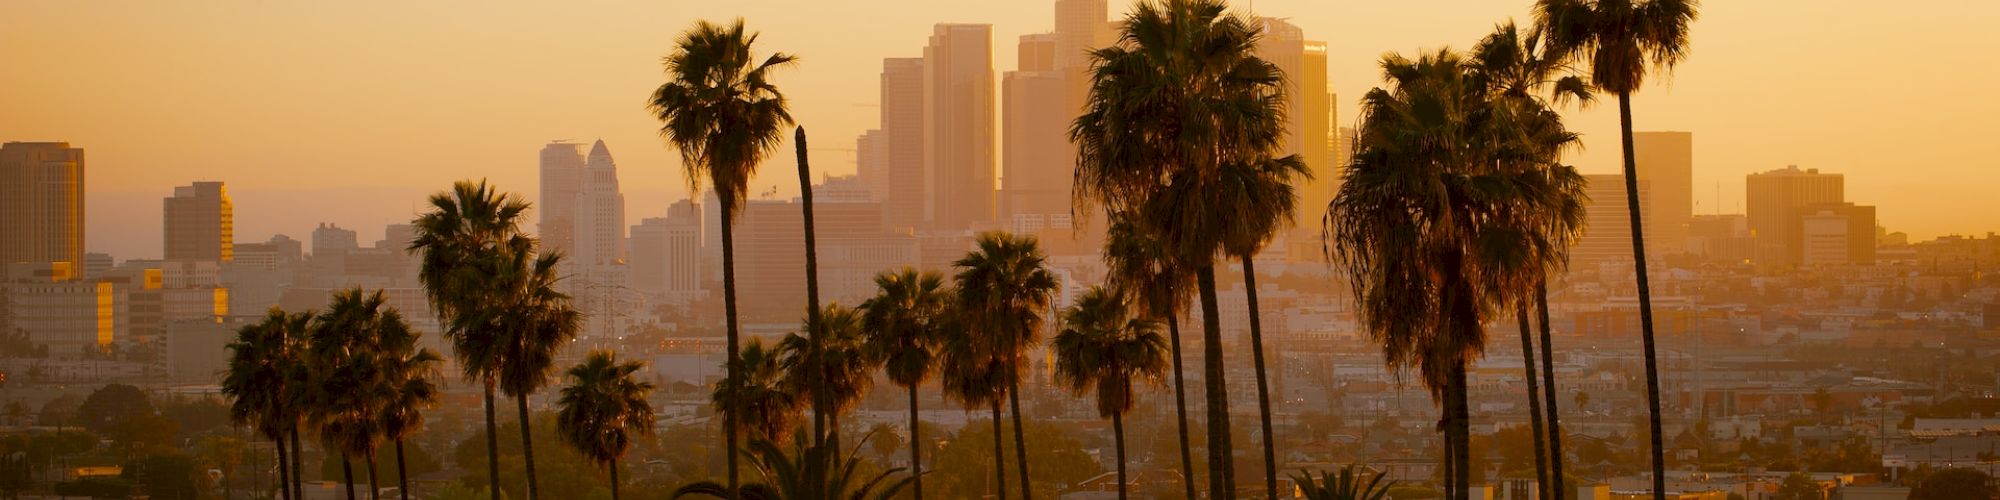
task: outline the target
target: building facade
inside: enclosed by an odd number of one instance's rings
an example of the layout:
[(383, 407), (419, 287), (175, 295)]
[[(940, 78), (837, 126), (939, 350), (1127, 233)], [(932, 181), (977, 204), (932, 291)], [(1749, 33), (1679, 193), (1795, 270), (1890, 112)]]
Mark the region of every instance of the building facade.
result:
[(193, 260), (227, 262), (233, 258), (233, 207), (223, 182), (196, 182), (188, 186), (175, 187), (173, 196), (163, 201), (164, 227), (164, 258), (168, 260)]
[(85, 251), (85, 162), (83, 149), (70, 147), (66, 142), (8, 142), (0, 145), (0, 266), (20, 262), (65, 262), (82, 265)]

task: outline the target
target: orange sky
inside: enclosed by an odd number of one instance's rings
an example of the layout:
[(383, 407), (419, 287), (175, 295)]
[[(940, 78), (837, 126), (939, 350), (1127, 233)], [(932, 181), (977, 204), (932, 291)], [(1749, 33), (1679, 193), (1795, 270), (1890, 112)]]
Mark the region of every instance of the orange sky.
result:
[[(657, 215), (685, 190), (672, 155), (661, 146), (642, 101), (661, 78), (659, 62), (677, 32), (697, 20), (743, 17), (764, 34), (758, 48), (798, 53), (804, 64), (778, 77), (817, 147), (851, 149), (855, 135), (876, 125), (877, 75), (882, 57), (917, 56), (934, 22), (993, 23), (998, 71), (1011, 69), (1017, 36), (1053, 29), (1052, 1), (848, 0), (481, 2), (104, 1), (10, 0), (0, 3), (0, 141), (66, 140), (88, 149), (90, 194), (89, 247), (125, 258), (159, 255), (159, 198), (192, 180), (226, 180), (235, 196), (238, 240), (259, 241), (279, 231), (303, 240), (316, 221), (359, 228), (364, 242), (380, 237), (380, 225), (407, 219), (419, 197), (458, 178), (486, 176), (508, 189), (533, 194), (537, 150), (546, 140), (604, 138), (619, 161), (633, 219)], [(1743, 174), (1794, 164), (1847, 174), (1850, 201), (1878, 205), (1882, 225), (1920, 237), (2000, 229), (1991, 187), (2000, 185), (2000, 164), (1986, 147), (1998, 137), (2000, 37), (1989, 28), (2000, 16), (2000, 2), (1940, 0), (1915, 8), (1889, 1), (1710, 0), (1695, 28), (1693, 57), (1664, 85), (1648, 87), (1635, 101), (1637, 129), (1696, 132), (1696, 213), (1713, 213), (1719, 181), (1722, 212), (1740, 212)], [(1379, 81), (1374, 63), (1382, 52), (1468, 45), (1507, 17), (1526, 20), (1530, 0), (1260, 0), (1258, 14), (1289, 18), (1313, 39), (1327, 41), (1342, 123), (1352, 123), (1355, 97)], [(1590, 173), (1612, 171), (1618, 158), (1615, 105), (1570, 114), (1589, 148), (1572, 161)], [(797, 191), (788, 145), (755, 182), (753, 190)], [(852, 172), (851, 152), (815, 151), (815, 166), (833, 173)], [(1129, 5), (1113, 0), (1114, 16)]]

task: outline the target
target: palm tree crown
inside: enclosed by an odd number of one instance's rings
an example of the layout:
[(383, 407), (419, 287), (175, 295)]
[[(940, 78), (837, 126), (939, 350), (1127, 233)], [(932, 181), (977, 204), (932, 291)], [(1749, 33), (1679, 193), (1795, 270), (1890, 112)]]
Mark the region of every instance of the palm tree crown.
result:
[(754, 176), (755, 167), (782, 141), (784, 128), (793, 124), (784, 96), (770, 80), (771, 71), (794, 64), (798, 58), (780, 52), (757, 63), (751, 49), (759, 34), (747, 32), (741, 18), (726, 26), (701, 21), (680, 36), (674, 52), (665, 59), (669, 81), (658, 88), (650, 99), (649, 108), (663, 124), (659, 133), (679, 150), (686, 177), (696, 188), (704, 179), (712, 184), (729, 215), (740, 212), (750, 178)]
[(615, 463), (629, 448), (634, 437), (651, 435), (654, 425), (654, 411), (646, 397), (654, 385), (637, 379), (634, 375), (644, 366), (639, 362), (619, 362), (614, 352), (592, 351), (583, 362), (568, 369), (566, 374), (571, 383), (562, 388), (558, 402), (557, 425), (563, 440), (595, 463), (612, 468), (614, 497), (617, 489)]
[(1698, 0), (1537, 0), (1535, 11), (1539, 28), (1546, 36), (1549, 48), (1557, 58), (1571, 58), (1588, 62), (1592, 85), (1614, 94), (1633, 93), (1643, 84), (1649, 70), (1669, 71), (1687, 57), (1690, 44), (1690, 27), (1698, 16)]

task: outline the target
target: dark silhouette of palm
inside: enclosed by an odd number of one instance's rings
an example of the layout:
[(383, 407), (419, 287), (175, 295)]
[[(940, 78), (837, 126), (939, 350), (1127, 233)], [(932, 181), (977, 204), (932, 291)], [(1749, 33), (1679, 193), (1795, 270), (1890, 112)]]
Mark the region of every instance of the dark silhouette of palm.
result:
[(823, 307), (819, 315), (820, 326), (817, 340), (791, 332), (781, 339), (777, 346), (781, 353), (780, 365), (785, 374), (784, 385), (791, 393), (801, 395), (821, 394), (827, 421), (825, 442), (830, 448), (839, 449), (840, 415), (858, 403), (873, 386), (876, 364), (865, 348), (866, 340), (861, 312), (835, 303)]
[(1698, 17), (1698, 0), (1537, 0), (1535, 11), (1538, 27), (1545, 35), (1552, 55), (1588, 64), (1591, 85), (1618, 96), (1623, 168), (1634, 253), (1635, 276), (1644, 346), (1651, 445), (1653, 492), (1655, 499), (1665, 499), (1665, 468), (1656, 349), (1636, 164), (1633, 148), (1633, 129), (1630, 96), (1639, 89), (1651, 71), (1668, 72), (1688, 56), (1691, 25)]
[(281, 497), (290, 500), (294, 492), (289, 486), (293, 476), (288, 459), (289, 454), (298, 453), (296, 447), (287, 449), (285, 439), (297, 431), (303, 411), (291, 395), (298, 388), (289, 387), (293, 382), (292, 370), (301, 364), (304, 356), (304, 326), (312, 316), (311, 312), (290, 314), (273, 307), (262, 321), (239, 328), (235, 338), (226, 347), (230, 352), (229, 364), (221, 384), (221, 391), (230, 401), (230, 418), (237, 424), (250, 426), (254, 431), (273, 441), (276, 449)]
[(1160, 246), (1136, 224), (1123, 215), (1112, 215), (1103, 253), (1108, 269), (1108, 284), (1122, 294), (1148, 317), (1167, 324), (1174, 385), (1177, 427), (1182, 466), (1184, 495), (1188, 498), (1196, 498), (1195, 477), (1188, 426), (1186, 393), (1183, 375), (1179, 318), (1186, 306), (1188, 289), (1192, 288), (1191, 275), (1174, 266)]
[(788, 456), (771, 440), (760, 438), (750, 440), (752, 464), (764, 478), (764, 482), (743, 484), (738, 490), (711, 481), (685, 485), (675, 490), (673, 498), (695, 495), (723, 498), (740, 498), (748, 500), (887, 500), (895, 497), (901, 489), (912, 482), (913, 477), (891, 480), (903, 468), (892, 468), (865, 478), (857, 475), (857, 454), (866, 438), (844, 455), (831, 446), (810, 444), (804, 435), (794, 436), (793, 445), (794, 453)]
[(1054, 337), (1055, 381), (1078, 394), (1096, 389), (1097, 413), (1112, 420), (1116, 452), (1119, 499), (1127, 498), (1127, 484), (1123, 417), (1136, 403), (1134, 381), (1158, 382), (1168, 367), (1166, 340), (1161, 336), (1159, 324), (1150, 320), (1134, 317), (1124, 296), (1100, 287), (1093, 287), (1063, 313), (1064, 329)]
[(522, 435), (524, 467), (528, 496), (531, 500), (538, 497), (537, 479), (535, 474), (528, 397), (548, 383), (559, 351), (576, 337), (582, 326), (582, 313), (576, 309), (569, 296), (557, 291), (558, 271), (562, 258), (560, 253), (537, 254), (533, 239), (516, 238), (493, 261), (488, 270), (492, 285), (491, 298), (498, 307), (488, 309), (486, 314), (473, 318), (480, 323), (492, 326), (501, 359), (498, 374), (498, 387), (502, 393), (515, 398)]
[(953, 294), (944, 286), (942, 276), (934, 272), (922, 272), (906, 267), (897, 271), (886, 271), (875, 276), (878, 293), (862, 304), (863, 324), (867, 336), (864, 348), (869, 357), (882, 365), (890, 381), (907, 389), (909, 401), (909, 427), (913, 498), (922, 499), (922, 473), (921, 450), (924, 444), (919, 432), (918, 387), (928, 380), (938, 365), (940, 334)]
[(789, 437), (801, 406), (805, 400), (786, 386), (786, 374), (782, 368), (780, 351), (775, 346), (767, 347), (759, 340), (752, 338), (741, 350), (742, 383), (729, 385), (726, 381), (719, 381), (711, 394), (711, 402), (717, 409), (734, 407), (742, 412), (744, 426), (738, 428), (739, 438), (763, 439), (781, 441)]
[[(441, 391), (437, 384), (438, 372), (437, 365), (443, 360), (438, 354), (428, 348), (419, 347), (420, 333), (408, 328), (384, 329), (380, 338), (381, 364), (390, 397), (383, 406), (381, 415), (384, 437), (393, 443), (397, 466), (399, 495), (405, 500), (410, 497), (404, 441), (423, 427), (424, 419), (421, 411), (435, 403), (439, 399)], [(392, 309), (387, 313), (401, 315)]]
[[(663, 124), (659, 133), (679, 151), (685, 173), (693, 192), (706, 180), (718, 198), (723, 255), (724, 297), (726, 321), (726, 384), (741, 380), (735, 281), (733, 224), (745, 201), (748, 182), (757, 167), (781, 141), (783, 128), (793, 123), (783, 95), (769, 79), (771, 72), (794, 63), (795, 57), (778, 52), (758, 63), (751, 54), (757, 34), (746, 30), (741, 18), (726, 26), (701, 21), (681, 35), (665, 63), (668, 80), (655, 91), (647, 106)], [(736, 436), (741, 410), (723, 406), (727, 477), (732, 491), (738, 483)]]
[(328, 449), (340, 452), (348, 498), (353, 499), (355, 483), (350, 463), (353, 458), (367, 460), (370, 499), (379, 499), (379, 483), (373, 457), (386, 433), (384, 416), (388, 403), (395, 399), (398, 388), (390, 377), (384, 340), (413, 336), (408, 324), (387, 304), (382, 292), (365, 293), (357, 288), (335, 293), (327, 309), (318, 315), (308, 332), (304, 364), (311, 375), (313, 400), (306, 417)]
[(963, 328), (970, 333), (972, 347), (992, 361), (992, 380), (1003, 384), (997, 389), (1007, 396), (1014, 417), (1015, 443), (1024, 500), (1032, 497), (1028, 468), (1027, 447), (1022, 427), (1018, 388), (1027, 363), (1026, 354), (1038, 344), (1045, 319), (1052, 311), (1053, 294), (1060, 284), (1045, 265), (1046, 258), (1034, 237), (987, 231), (978, 237), (975, 250), (955, 262), (959, 319)]
[(558, 403), (557, 424), (561, 438), (588, 459), (607, 468), (610, 478), (611, 499), (618, 500), (620, 487), (617, 463), (630, 447), (633, 437), (651, 435), (655, 413), (646, 397), (654, 385), (637, 379), (634, 374), (644, 367), (640, 362), (619, 362), (615, 353), (608, 351), (592, 351), (583, 362), (568, 369), (566, 374), (570, 383), (561, 389)]

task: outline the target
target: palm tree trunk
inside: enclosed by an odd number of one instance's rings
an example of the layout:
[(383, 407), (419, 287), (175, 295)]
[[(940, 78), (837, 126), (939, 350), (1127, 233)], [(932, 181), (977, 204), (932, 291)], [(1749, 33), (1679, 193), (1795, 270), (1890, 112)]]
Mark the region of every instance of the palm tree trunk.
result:
[(290, 430), (292, 468), (291, 486), (293, 490), (293, 499), (304, 500), (303, 487), (303, 449), (298, 429), (295, 427)]
[(355, 500), (356, 496), (354, 490), (354, 480), (352, 467), (348, 455), (343, 452), (340, 457), (345, 487), (346, 500)]
[(489, 493), (491, 500), (501, 500), (501, 491), (498, 467), (498, 445), (495, 398), (495, 384), (490, 375), (485, 382), (484, 393), (484, 403), (490, 487)]
[(1620, 92), (1618, 96), (1625, 181), (1634, 257), (1636, 287), (1638, 296), (1644, 349), (1651, 446), (1653, 495), (1656, 500), (1664, 500), (1665, 495), (1663, 439), (1658, 368), (1641, 211), (1633, 141), (1633, 131), (1629, 92)]
[(1201, 266), (1196, 272), (1200, 299), (1203, 308), (1204, 372), (1205, 378), (1210, 488), (1210, 498), (1233, 498), (1235, 489), (1233, 478), (1233, 448), (1230, 442), (1229, 406), (1220, 335), (1219, 310), (1214, 267), (1210, 264)]
[(1117, 466), (1118, 496), (1119, 500), (1127, 500), (1127, 478), (1124, 431), (1122, 423), (1122, 412), (1113, 412), (1112, 417), (1113, 430), (1114, 430)]
[(1451, 393), (1453, 411), (1451, 432), (1456, 433), (1453, 442), (1454, 469), (1456, 490), (1452, 498), (1459, 500), (1470, 500), (1471, 475), (1469, 402), (1466, 360), (1459, 360), (1452, 370)]
[(1182, 463), (1184, 493), (1188, 499), (1198, 498), (1191, 455), (1190, 435), (1188, 423), (1186, 392), (1183, 377), (1183, 364), (1181, 350), (1181, 334), (1178, 324), (1178, 311), (1167, 315), (1173, 367), (1173, 379), (1175, 394), (1180, 451)]
[(1445, 423), (1443, 427), (1442, 452), (1442, 490), (1441, 498), (1456, 500), (1453, 494), (1456, 490), (1456, 476), (1455, 471), (1457, 463), (1455, 453), (1455, 434), (1448, 422), (1450, 418), (1452, 403), (1450, 398), (1446, 396), (1446, 400), (1442, 406), (1444, 416), (1440, 419), (1440, 423)]
[(1274, 439), (1267, 377), (1258, 304), (1254, 262), (1254, 257), (1247, 255), (1241, 258), (1245, 283), (1250, 329), (1250, 338), (1258, 395), (1263, 446), (1264, 472), (1267, 489), (1267, 498), (1278, 498)]
[(843, 456), (840, 442), (839, 431), (839, 417), (838, 412), (830, 412), (825, 415), (828, 430), (825, 443), (830, 447), (832, 457), (838, 457)]
[[(795, 130), (795, 142), (802, 203), (805, 256), (805, 266), (808, 306), (809, 342), (814, 348), (809, 351), (812, 358), (808, 362), (812, 372), (820, 372), (820, 357), (819, 342), (823, 339), (822, 330), (816, 255), (815, 224), (806, 133), (802, 125)], [(814, 431), (813, 443), (817, 445), (824, 443), (830, 401), (823, 384), (815, 384), (811, 397)], [(836, 444), (834, 454), (838, 456), (839, 450)]]
[(1558, 418), (1558, 406), (1556, 380), (1554, 376), (1550, 318), (1548, 307), (1546, 282), (1537, 285), (1537, 305), (1539, 312), (1540, 339), (1542, 352), (1541, 360), (1545, 384), (1543, 388), (1546, 402), (1545, 410), (1547, 415), (1550, 472), (1552, 483), (1550, 500), (1563, 500), (1567, 494), (1567, 484), (1563, 469), (1565, 458), (1562, 448), (1563, 435)]
[(991, 399), (991, 404), (993, 419), (994, 444), (995, 488), (997, 500), (1005, 500), (1006, 496), (1004, 465), (1004, 453), (1002, 419), (1000, 400), (997, 396)]
[(409, 500), (409, 490), (403, 440), (397, 439), (394, 443), (397, 464), (399, 495), (401, 500)]
[(1550, 487), (1547, 463), (1547, 457), (1543, 440), (1547, 435), (1544, 430), (1541, 406), (1541, 399), (1535, 355), (1526, 303), (1525, 300), (1516, 306), (1524, 364), (1526, 388), (1529, 404), (1531, 428), (1538, 488), (1538, 498), (1545, 499), (1550, 497)]
[(284, 500), (293, 500), (292, 491), (289, 484), (290, 474), (289, 464), (287, 463), (288, 455), (284, 438), (283, 439), (282, 435), (274, 439), (278, 465), (279, 479), (277, 486), (281, 493), (280, 497)]
[(517, 396), (517, 405), (523, 445), (524, 473), (527, 484), (526, 496), (527, 500), (536, 500), (538, 496), (537, 484), (532, 446), (530, 418), (526, 399), (528, 395), (524, 392)]
[(614, 458), (608, 462), (608, 468), (610, 483), (611, 500), (617, 500), (620, 498), (619, 491), (620, 484), (618, 475), (617, 460)]
[(1017, 454), (1017, 465), (1022, 486), (1021, 496), (1022, 500), (1032, 500), (1032, 487), (1028, 466), (1028, 456), (1026, 450), (1021, 408), (1018, 395), (1018, 376), (1016, 381), (1011, 382), (1008, 392), (1013, 419), (1014, 441)]
[(372, 452), (366, 455), (367, 465), (367, 475), (369, 491), (368, 497), (372, 500), (380, 500), (380, 483), (378, 479), (375, 456)]
[[(740, 357), (733, 248), (733, 208), (735, 200), (735, 193), (722, 189), (716, 189), (720, 207), (720, 228), (723, 250), (723, 272), (726, 325), (726, 340), (725, 381), (734, 393), (740, 385)], [(739, 500), (739, 477), (737, 458), (738, 452), (737, 447), (739, 418), (738, 403), (732, 399), (725, 403), (723, 425), (726, 476), (728, 500)]]
[(913, 384), (908, 388), (910, 419), (909, 426), (910, 430), (911, 464), (913, 493), (913, 499), (919, 500), (923, 499), (921, 476), (922, 478), (921, 455), (922, 441), (919, 436), (918, 384)]

